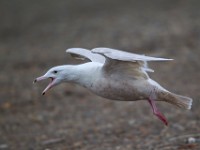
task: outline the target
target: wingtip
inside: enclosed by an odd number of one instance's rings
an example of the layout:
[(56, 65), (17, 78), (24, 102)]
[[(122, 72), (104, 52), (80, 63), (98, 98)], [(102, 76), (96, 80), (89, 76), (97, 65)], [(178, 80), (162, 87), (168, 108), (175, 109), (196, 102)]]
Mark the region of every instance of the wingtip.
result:
[(64, 51), (67, 53), (68, 53), (74, 48), (69, 48)]
[(73, 47), (75, 48), (70, 48), (66, 49), (67, 54), (68, 52), (70, 53), (73, 52), (71, 53), (82, 51), (91, 51), (89, 49), (77, 47)]
[(68, 52), (73, 52), (75, 50), (80, 48), (69, 48), (65, 50), (68, 54)]
[(169, 61), (173, 61), (175, 59), (168, 59)]
[(158, 58), (158, 59), (154, 61), (173, 61), (174, 59), (162, 58)]
[(68, 53), (68, 50), (70, 49), (66, 49), (65, 52)]

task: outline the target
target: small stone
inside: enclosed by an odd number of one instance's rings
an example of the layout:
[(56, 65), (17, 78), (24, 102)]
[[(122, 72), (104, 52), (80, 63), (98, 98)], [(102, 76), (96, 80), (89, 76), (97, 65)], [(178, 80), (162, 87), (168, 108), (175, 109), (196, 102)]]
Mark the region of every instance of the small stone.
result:
[(135, 124), (135, 120), (129, 120), (128, 123), (130, 126)]
[(191, 144), (196, 142), (196, 139), (193, 137), (189, 137), (188, 139), (188, 143)]

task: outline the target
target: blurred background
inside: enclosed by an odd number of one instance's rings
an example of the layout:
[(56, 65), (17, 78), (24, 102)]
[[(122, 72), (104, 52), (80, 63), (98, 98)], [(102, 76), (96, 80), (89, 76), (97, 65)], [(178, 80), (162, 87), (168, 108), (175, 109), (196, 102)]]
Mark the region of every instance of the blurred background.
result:
[[(200, 69), (200, 2), (196, 0), (163, 0), (139, 1), (133, 0), (121, 1), (111, 0), (107, 1), (101, 0), (58, 0), (36, 0), (32, 1), (22, 0), (0, 0), (0, 7), (0, 130), (0, 149), (27, 150), (43, 149), (54, 150), (101, 150), (168, 149), (200, 149), (200, 123), (199, 119), (200, 99), (199, 85)], [(171, 91), (194, 98), (192, 110), (188, 111), (179, 109), (167, 103), (159, 102), (158, 106), (168, 119), (170, 125), (166, 128), (152, 113), (149, 105), (146, 101), (132, 102), (124, 102), (110, 101), (96, 96), (80, 86), (68, 84), (63, 84), (53, 89), (44, 96), (40, 94), (48, 83), (48, 80), (33, 86), (32, 81), (46, 72), (50, 67), (63, 64), (75, 64), (84, 62), (75, 60), (65, 53), (66, 48), (79, 47), (91, 49), (97, 47), (109, 47), (141, 54), (176, 59), (172, 62), (158, 63), (151, 63), (150, 67), (156, 70), (150, 76)], [(195, 139), (194, 143), (186, 141), (192, 137)]]

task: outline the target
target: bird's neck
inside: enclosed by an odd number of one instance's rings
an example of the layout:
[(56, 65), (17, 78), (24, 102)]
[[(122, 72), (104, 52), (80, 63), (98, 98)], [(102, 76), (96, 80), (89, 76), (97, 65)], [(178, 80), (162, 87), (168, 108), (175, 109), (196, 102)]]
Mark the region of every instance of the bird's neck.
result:
[(87, 87), (91, 86), (91, 85), (96, 77), (99, 75), (101, 67), (102, 67), (102, 65), (98, 63), (90, 62), (88, 63), (87, 63), (79, 65), (70, 65), (67, 70), (66, 68), (66, 74), (67, 72), (65, 79), (66, 82), (70, 82), (75, 83), (81, 85), (85, 87)]

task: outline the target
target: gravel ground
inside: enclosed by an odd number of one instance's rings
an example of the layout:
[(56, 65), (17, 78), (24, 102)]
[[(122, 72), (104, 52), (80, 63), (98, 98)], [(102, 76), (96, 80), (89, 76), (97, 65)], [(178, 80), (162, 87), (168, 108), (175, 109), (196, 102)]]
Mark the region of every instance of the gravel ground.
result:
[[(1, 69), (0, 80), (0, 150), (97, 150), (138, 150), (142, 149), (149, 150), (171, 150), (200, 149), (200, 123), (199, 119), (200, 99), (199, 85), (200, 69), (200, 2), (196, 0), (179, 0), (175, 1), (169, 0), (136, 1), (94, 0), (62, 0), (58, 1), (48, 0), (38, 1), (40, 0), (30, 1), (22, 0), (14, 1), (0, 0), (0, 65)], [(101, 46), (114, 48), (132, 52), (176, 59), (172, 62), (160, 63), (150, 63), (151, 68), (157, 70), (149, 75), (168, 89), (176, 93), (192, 97), (194, 101), (192, 111), (182, 110), (162, 102), (158, 103), (159, 107), (169, 120), (169, 127), (164, 126), (152, 113), (149, 105), (146, 101), (134, 102), (124, 102), (110, 101), (96, 96), (80, 86), (68, 84), (63, 84), (53, 89), (43, 97), (41, 93), (47, 82), (32, 86), (34, 78), (41, 75), (51, 67), (62, 64), (83, 63), (73, 59), (65, 53), (65, 49), (72, 47), (94, 48)]]

